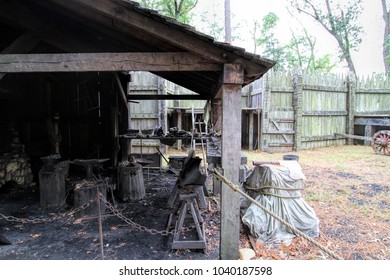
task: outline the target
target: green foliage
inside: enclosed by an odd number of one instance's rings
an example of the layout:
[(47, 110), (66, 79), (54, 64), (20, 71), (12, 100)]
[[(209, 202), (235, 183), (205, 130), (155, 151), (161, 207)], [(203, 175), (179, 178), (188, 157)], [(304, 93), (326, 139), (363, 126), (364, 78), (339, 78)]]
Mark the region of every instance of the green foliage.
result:
[(143, 7), (155, 10), (159, 12), (163, 15), (173, 18), (181, 22), (188, 24), (190, 23), (193, 16), (191, 12), (197, 4), (198, 0), (135, 0), (143, 5)]
[(277, 62), (273, 69), (277, 70), (281, 70), (286, 68), (286, 47), (282, 45), (275, 35), (275, 29), (279, 21), (279, 17), (275, 13), (271, 12), (263, 17), (259, 36), (256, 40), (256, 43), (261, 49), (262, 56), (267, 57), (265, 58), (271, 59)]
[(207, 10), (203, 12), (200, 15), (200, 20), (202, 24), (199, 29), (204, 33), (208, 34), (214, 38), (218, 41), (223, 41), (224, 39), (224, 27), (223, 22), (224, 24), (223, 18), (221, 18), (221, 15), (217, 13), (215, 9), (210, 9), (212, 10)]
[(325, 54), (327, 55), (322, 56), (316, 60), (313, 66), (315, 66), (311, 69), (308, 70), (315, 71), (320, 71), (327, 72), (331, 72), (334, 67), (335, 67), (335, 63), (333, 61), (332, 63), (331, 55), (329, 54)]
[[(212, 1), (208, 9), (202, 11), (197, 15), (199, 22), (196, 28), (201, 32), (213, 37), (216, 41), (225, 42), (225, 34), (224, 30), (225, 30), (224, 22), (223, 1)], [(233, 44), (241, 39), (241, 26), (240, 22), (235, 22), (235, 15), (233, 12), (231, 15), (232, 20), (231, 33), (231, 37)]]
[(355, 70), (350, 52), (358, 49), (362, 40), (361, 36), (364, 28), (357, 23), (357, 19), (360, 17), (362, 10), (362, 0), (349, 0), (345, 1), (327, 0), (290, 0), (290, 5), (301, 13), (311, 17), (316, 21), (328, 32), (336, 39), (339, 47), (339, 56), (340, 60), (346, 60), (348, 66), (351, 71), (355, 72)]
[(274, 13), (268, 13), (262, 20), (262, 24), (260, 28), (259, 36), (256, 40), (257, 45), (262, 49), (261, 52), (262, 56), (277, 62), (273, 69), (278, 70), (300, 68), (307, 71), (330, 71), (335, 66), (331, 61), (331, 55), (325, 55), (319, 58), (316, 58), (316, 47), (315, 49), (316, 42), (315, 38), (309, 34), (307, 30), (303, 28), (303, 35), (297, 35), (292, 31), (292, 38), (288, 44), (281, 44), (275, 33), (279, 20), (278, 16)]
[(316, 71), (329, 72), (335, 67), (335, 63), (332, 60), (332, 56), (329, 54), (327, 54), (317, 58), (316, 53), (316, 39), (308, 33), (307, 29), (303, 27), (303, 34), (296, 36), (292, 30), (292, 38), (288, 46), (287, 55), (287, 59), (290, 70), (298, 67), (306, 71), (312, 72)]

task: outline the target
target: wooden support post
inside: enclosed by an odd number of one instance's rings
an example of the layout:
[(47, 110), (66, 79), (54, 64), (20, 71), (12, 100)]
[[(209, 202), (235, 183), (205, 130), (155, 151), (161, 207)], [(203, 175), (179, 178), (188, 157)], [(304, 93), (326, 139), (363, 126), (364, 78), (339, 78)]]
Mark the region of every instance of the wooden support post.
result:
[[(179, 132), (182, 128), (182, 122), (185, 112), (185, 110), (183, 110), (179, 109), (181, 110), (177, 110), (177, 128)], [(182, 149), (182, 140), (177, 140), (177, 149), (180, 150)]]
[[(111, 106), (111, 121), (112, 129), (113, 149), (112, 156), (113, 162), (113, 166), (117, 166), (118, 160), (119, 149), (120, 149), (119, 141), (118, 134), (119, 136), (118, 117), (118, 108), (115, 104), (114, 106)], [(120, 156), (123, 157), (123, 155)]]
[[(167, 133), (168, 129), (167, 117), (167, 113), (166, 100), (159, 100), (158, 103), (158, 117), (159, 117), (158, 121), (164, 133), (164, 135)], [(162, 77), (158, 77), (157, 88), (158, 86), (158, 95), (166, 95), (166, 90), (165, 81)], [(165, 145), (161, 145), (161, 149), (164, 154), (167, 150), (167, 146)]]
[(295, 133), (294, 137), (293, 150), (296, 151), (300, 149), (302, 144), (302, 105), (303, 85), (302, 74), (300, 70), (301, 69), (296, 69), (293, 74), (293, 97), (294, 119), (294, 129)]
[[(351, 72), (350, 72), (348, 76), (348, 82), (347, 103), (347, 107), (346, 109), (348, 113), (347, 117), (346, 134), (349, 134), (354, 135), (354, 116), (355, 106), (356, 86), (356, 78), (355, 73)], [(352, 145), (353, 143), (353, 139), (348, 139), (346, 144)]]
[[(365, 137), (372, 138), (373, 134), (373, 126), (369, 125), (366, 125), (365, 128)], [(372, 145), (372, 141), (366, 140), (364, 140), (364, 145), (366, 146), (370, 146)]]
[(249, 146), (249, 150), (253, 150), (254, 148), (253, 144), (254, 128), (254, 112), (255, 111), (251, 110), (249, 112), (249, 140), (248, 138)]
[[(235, 64), (224, 64), (223, 82), (219, 94), (221, 95), (222, 103), (222, 166), (225, 176), (234, 182), (238, 184), (239, 180), (239, 171), (241, 160), (241, 94), (243, 79), (243, 69), (241, 65)], [(221, 219), (220, 258), (223, 260), (235, 260), (239, 259), (240, 208), (239, 194), (226, 187), (222, 187), (221, 194)]]

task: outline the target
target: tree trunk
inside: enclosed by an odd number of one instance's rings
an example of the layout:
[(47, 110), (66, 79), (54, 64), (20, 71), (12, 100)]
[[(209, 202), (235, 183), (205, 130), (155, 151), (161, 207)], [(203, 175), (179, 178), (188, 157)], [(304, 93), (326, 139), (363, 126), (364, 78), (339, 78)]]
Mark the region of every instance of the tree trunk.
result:
[(225, 0), (225, 42), (230, 44), (231, 42), (231, 15), (230, 0)]
[(346, 59), (349, 70), (355, 74), (356, 76), (356, 70), (350, 54), (349, 50), (346, 50), (344, 56), (345, 54), (345, 59)]
[(382, 0), (383, 17), (385, 24), (384, 36), (383, 49), (383, 59), (385, 67), (385, 73), (389, 73), (389, 61), (388, 63), (390, 52), (389, 47), (389, 43), (390, 37), (389, 39), (390, 33), (390, 8), (388, 9), (387, 7), (386, 0)]

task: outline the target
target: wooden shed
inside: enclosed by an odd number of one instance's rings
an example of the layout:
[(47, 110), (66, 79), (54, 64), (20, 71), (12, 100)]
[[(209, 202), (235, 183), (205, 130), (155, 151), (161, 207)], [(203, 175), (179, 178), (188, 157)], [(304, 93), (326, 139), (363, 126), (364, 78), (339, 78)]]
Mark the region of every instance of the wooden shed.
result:
[[(241, 88), (261, 77), (273, 66), (274, 62), (249, 53), (242, 49), (223, 43), (216, 42), (213, 38), (197, 32), (193, 27), (179, 23), (150, 10), (142, 8), (135, 2), (123, 0), (1, 0), (0, 5), (0, 103), (1, 135), (3, 139), (12, 133), (22, 140), (27, 154), (33, 160), (59, 151), (64, 158), (109, 158), (113, 167), (127, 155), (127, 144), (119, 142), (119, 136), (128, 130), (129, 101), (132, 97), (127, 95), (127, 85), (130, 78), (129, 71), (148, 71), (197, 93), (199, 99), (209, 100), (218, 105), (214, 109), (222, 134), (222, 166), (225, 176), (234, 182), (238, 182), (239, 175), (241, 140)], [(226, 188), (222, 188), (220, 259), (238, 259), (239, 219), (239, 196)], [(145, 98), (165, 99), (173, 97), (145, 95)]]

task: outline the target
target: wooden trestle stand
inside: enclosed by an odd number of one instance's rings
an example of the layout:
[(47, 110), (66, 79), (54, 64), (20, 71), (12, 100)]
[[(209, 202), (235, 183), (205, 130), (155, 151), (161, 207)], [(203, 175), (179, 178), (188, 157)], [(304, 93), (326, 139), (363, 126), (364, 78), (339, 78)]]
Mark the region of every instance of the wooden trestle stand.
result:
[[(172, 246), (172, 249), (203, 249), (204, 253), (208, 252), (207, 251), (207, 245), (204, 226), (204, 221), (200, 213), (197, 201), (197, 193), (191, 193), (189, 194), (179, 194), (179, 201), (181, 201), (181, 204), (178, 217), (176, 223)], [(186, 224), (186, 226), (192, 226), (189, 224), (193, 223), (196, 229), (197, 239), (192, 239), (188, 236), (185, 241), (182, 237), (187, 233), (193, 233), (193, 230), (189, 231), (183, 226)], [(189, 218), (189, 222), (185, 222), (186, 218)]]

